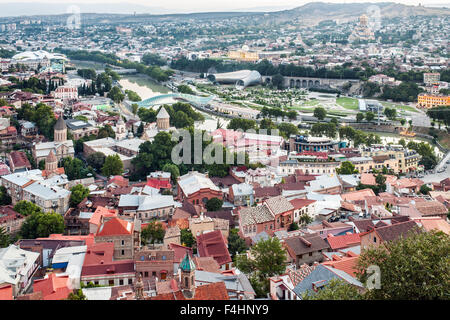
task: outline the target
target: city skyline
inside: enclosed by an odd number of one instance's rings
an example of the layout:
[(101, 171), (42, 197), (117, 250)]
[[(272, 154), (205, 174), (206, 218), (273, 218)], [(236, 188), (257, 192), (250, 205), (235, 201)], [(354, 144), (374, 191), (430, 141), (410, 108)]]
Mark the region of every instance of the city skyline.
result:
[[(358, 0), (354, 1), (342, 0), (313, 1), (303, 0), (278, 0), (275, 6), (272, 0), (253, 0), (218, 2), (219, 1), (196, 0), (191, 1), (187, 4), (185, 1), (177, 0), (170, 0), (166, 1), (162, 4), (156, 1), (132, 0), (98, 0), (92, 1), (86, 0), (68, 1), (65, 3), (53, 0), (22, 1), (13, 3), (11, 0), (0, 0), (0, 4), (8, 5), (11, 7), (17, 7), (26, 4), (31, 6), (27, 8), (20, 7), (20, 13), (8, 13), (8, 8), (4, 8), (6, 13), (0, 13), (0, 16), (28, 15), (32, 14), (46, 14), (47, 7), (38, 9), (32, 5), (52, 5), (52, 8), (48, 8), (48, 14), (57, 14), (64, 13), (64, 6), (76, 5), (80, 6), (81, 12), (95, 13), (133, 13), (133, 11), (155, 14), (190, 13), (201, 12), (236, 11), (254, 11), (269, 12), (274, 11), (287, 10), (302, 6), (308, 3), (320, 2), (331, 3), (382, 3), (391, 1), (379, 0)], [(438, 0), (398, 0), (391, 2), (407, 5), (444, 6), (447, 4)], [(107, 4), (115, 5), (102, 10), (101, 6)], [(58, 5), (57, 9), (54, 8)]]

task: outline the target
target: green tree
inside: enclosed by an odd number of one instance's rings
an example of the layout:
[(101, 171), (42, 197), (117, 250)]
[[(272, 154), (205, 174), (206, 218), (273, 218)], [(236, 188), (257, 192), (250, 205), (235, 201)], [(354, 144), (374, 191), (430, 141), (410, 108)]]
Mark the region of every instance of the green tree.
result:
[(86, 296), (83, 293), (81, 289), (77, 289), (75, 293), (71, 292), (71, 294), (70, 292), (66, 300), (87, 300)]
[(156, 242), (162, 242), (164, 238), (165, 232), (165, 231), (161, 223), (157, 221), (152, 221), (142, 230), (141, 235), (141, 241), (143, 245), (147, 245), (145, 244), (150, 243), (153, 245)]
[(367, 112), (365, 115), (366, 120), (369, 122), (370, 122), (375, 118), (375, 114), (372, 112)]
[(71, 207), (75, 207), (76, 206), (84, 199), (90, 194), (89, 189), (80, 184), (77, 184), (71, 188), (70, 205)]
[(315, 220), (311, 217), (311, 216), (306, 213), (305, 213), (301, 215), (300, 214), (299, 221), (302, 226), (305, 226), (309, 224)]
[(65, 170), (65, 174), (68, 176), (69, 180), (73, 180), (86, 178), (87, 177), (91, 174), (93, 174), (93, 170), (92, 167), (85, 167), (85, 165), (83, 161), (77, 158), (76, 158), (67, 157), (62, 159), (62, 166), (63, 166)]
[(223, 204), (223, 200), (218, 198), (213, 197), (206, 202), (205, 206), (208, 211), (217, 211), (221, 209)]
[(260, 241), (250, 248), (250, 258), (245, 254), (235, 256), (235, 264), (239, 270), (250, 276), (252, 285), (255, 284), (258, 288), (260, 297), (264, 293), (268, 293), (269, 289), (269, 285), (268, 278), (273, 276), (282, 274), (286, 269), (286, 252), (278, 238), (276, 237)]
[(196, 243), (196, 241), (192, 234), (192, 232), (188, 229), (181, 229), (181, 244), (187, 247), (193, 248)]
[(180, 175), (179, 167), (174, 164), (168, 163), (162, 167), (162, 171), (171, 173), (171, 178), (173, 183), (176, 183), (177, 179)]
[(115, 133), (111, 126), (108, 124), (107, 123), (104, 127), (100, 128), (97, 137), (97, 139), (107, 138), (108, 137), (115, 138)]
[(299, 129), (294, 124), (290, 123), (283, 122), (279, 124), (278, 123), (277, 127), (280, 132), (280, 133), (284, 138), (289, 139), (289, 138), (291, 135), (295, 135), (299, 133)]
[(364, 298), (360, 293), (357, 288), (342, 280), (337, 278), (333, 278), (325, 286), (316, 292), (309, 290), (304, 293), (301, 300), (361, 300)]
[(232, 129), (235, 130), (240, 129), (244, 131), (246, 131), (250, 129), (255, 129), (256, 131), (256, 123), (254, 120), (238, 118), (233, 118), (229, 123), (227, 127), (228, 129)]
[(104, 164), (106, 157), (102, 152), (95, 152), (90, 154), (89, 154), (87, 158), (86, 159), (87, 163), (91, 166), (96, 170), (100, 170)]
[(233, 258), (236, 253), (241, 253), (246, 251), (247, 250), (247, 246), (244, 239), (241, 238), (238, 233), (240, 229), (234, 228), (230, 230), (228, 238), (228, 249), (231, 256)]
[(138, 104), (135, 104), (135, 103), (131, 105), (133, 115), (137, 115), (135, 114), (137, 113), (139, 108)]
[(356, 114), (356, 120), (357, 122), (361, 122), (364, 118), (364, 114), (360, 112)]
[(319, 120), (324, 120), (326, 116), (327, 112), (326, 111), (323, 107), (316, 107), (314, 110), (314, 115), (313, 113), (314, 117), (315, 117)]
[(24, 200), (20, 200), (19, 203), (18, 201), (14, 207), (14, 210), (24, 216), (29, 216), (35, 213), (39, 213), (41, 212), (41, 208), (35, 204), (31, 202)]
[(115, 102), (117, 103), (121, 103), (124, 100), (125, 96), (117, 86), (113, 86), (107, 95), (107, 97), (111, 99)]
[(354, 165), (349, 161), (344, 161), (340, 164), (342, 165), (338, 168), (336, 168), (336, 173), (341, 174), (353, 174), (358, 173), (358, 170), (356, 170)]
[(420, 193), (426, 195), (428, 195), (431, 190), (432, 192), (432, 188), (429, 187), (425, 184), (423, 184), (420, 188)]
[[(131, 90), (125, 90), (126, 95), (127, 95), (129, 100), (133, 102), (138, 102), (142, 100), (140, 96), (135, 92)], [(134, 106), (135, 104), (132, 104), (132, 108)], [(135, 114), (135, 112), (132, 113)]]
[(6, 231), (4, 227), (0, 227), (0, 248), (4, 248), (8, 246), (9, 246), (10, 242), (10, 238), (9, 234), (6, 233)]
[(411, 230), (407, 236), (394, 241), (390, 241), (379, 247), (370, 247), (362, 251), (357, 264), (358, 278), (362, 283), (367, 283), (368, 279), (373, 273), (367, 270), (369, 266), (375, 265), (379, 267), (381, 276), (379, 289), (368, 290), (365, 295), (368, 299), (385, 300), (424, 300), (449, 299), (450, 291), (450, 236), (440, 231), (419, 232)]
[(179, 92), (181, 93), (194, 95), (196, 93), (187, 85), (182, 84), (177, 87), (178, 91)]
[(106, 156), (104, 164), (101, 170), (103, 175), (107, 177), (117, 175), (121, 175), (123, 172), (123, 163), (120, 158), (119, 155), (115, 154), (115, 155)]
[(27, 217), (21, 227), (20, 232), (21, 237), (25, 239), (35, 239), (41, 237), (47, 237), (51, 234), (56, 234), (64, 232), (64, 220), (62, 215), (58, 213), (52, 212), (48, 213), (38, 212), (34, 213)]
[(7, 190), (4, 186), (0, 186), (0, 205), (2, 206), (11, 204), (12, 200), (10, 196), (8, 195)]
[(290, 224), (289, 227), (288, 231), (294, 231), (299, 229), (299, 227), (297, 223), (295, 222), (294, 222)]

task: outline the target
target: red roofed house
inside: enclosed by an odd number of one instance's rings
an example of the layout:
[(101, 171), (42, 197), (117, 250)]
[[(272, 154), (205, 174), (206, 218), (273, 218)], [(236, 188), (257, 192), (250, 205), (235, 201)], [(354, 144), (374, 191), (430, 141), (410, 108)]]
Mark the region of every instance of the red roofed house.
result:
[(101, 206), (98, 206), (89, 220), (89, 232), (95, 234), (102, 223), (114, 217), (117, 217), (117, 210), (113, 209), (109, 209), (105, 207)]
[(113, 286), (132, 285), (135, 278), (134, 260), (128, 259), (126, 260), (112, 261), (106, 262), (100, 261), (100, 263), (83, 266), (81, 274), (81, 282), (86, 285), (91, 282), (97, 285), (109, 286)]
[(208, 175), (202, 174), (196, 171), (192, 171), (185, 175), (179, 177), (177, 182), (178, 186), (178, 200), (182, 201), (186, 199), (191, 203), (197, 205), (204, 206), (208, 200), (214, 198), (223, 199), (223, 195), (221, 190), (209, 179)]
[(135, 244), (139, 245), (140, 241), (140, 232), (135, 230), (135, 223), (127, 221), (115, 217), (102, 223), (96, 234), (94, 239), (96, 243), (103, 242), (114, 242), (114, 260), (118, 260), (133, 259), (134, 248)]
[(415, 221), (407, 221), (405, 222), (401, 222), (395, 223), (391, 225), (383, 226), (375, 228), (364, 234), (361, 234), (361, 249), (367, 248), (372, 246), (377, 247), (389, 241), (394, 241), (401, 237), (406, 237), (409, 232), (418, 227)]
[(103, 242), (99, 243), (95, 243), (88, 245), (83, 264), (83, 266), (99, 264), (103, 262), (104, 263), (112, 262), (114, 254), (114, 243), (108, 242)]
[(226, 240), (220, 230), (215, 230), (215, 231), (204, 233), (197, 236), (197, 244), (198, 252), (200, 257), (213, 257), (217, 261), (220, 266), (221, 270), (229, 270), (232, 265), (232, 261), (226, 244)]
[(173, 277), (174, 265), (174, 250), (158, 250), (150, 249), (146, 247), (142, 247), (137, 251), (135, 253), (135, 260), (136, 272), (142, 275), (142, 279), (145, 281), (149, 280), (154, 281), (156, 277), (160, 280), (165, 280)]
[(26, 152), (18, 151), (11, 151), (8, 155), (9, 164), (10, 166), (11, 172), (20, 171), (25, 171), (26, 169), (31, 170), (31, 165), (25, 153)]
[(168, 172), (156, 171), (158, 172), (153, 172), (148, 176), (147, 177), (147, 181), (146, 185), (159, 190), (162, 189), (167, 189), (171, 190), (172, 186), (170, 182), (171, 174)]
[(369, 188), (365, 189), (342, 194), (341, 195), (342, 200), (350, 202), (360, 201), (364, 201), (366, 197), (372, 196), (376, 196), (373, 190)]
[(196, 267), (194, 262), (190, 255), (186, 254), (180, 264), (176, 285), (173, 282), (163, 288), (158, 288), (160, 292), (163, 291), (166, 293), (161, 293), (156, 296), (150, 298), (150, 300), (230, 300), (224, 281), (201, 285), (200, 286), (196, 285), (195, 276)]
[(107, 183), (107, 186), (118, 187), (128, 187), (129, 185), (129, 181), (128, 179), (121, 176), (117, 175), (110, 178)]
[(328, 234), (326, 240), (327, 240), (329, 244), (331, 249), (334, 251), (358, 245), (360, 244), (360, 234), (347, 232), (347, 234), (338, 236), (334, 236), (332, 233)]
[(73, 292), (73, 290), (69, 288), (70, 281), (68, 276), (57, 276), (57, 274), (52, 272), (52, 273), (45, 275), (47, 276), (43, 279), (34, 280), (33, 287), (33, 291), (42, 293), (43, 300), (63, 300), (67, 298), (69, 294)]
[(17, 142), (17, 129), (13, 126), (8, 126), (8, 127), (2, 130), (0, 130), (0, 141), (1, 141), (3, 145), (8, 145), (13, 144)]
[(316, 200), (302, 199), (294, 199), (289, 202), (293, 205), (294, 209), (294, 214), (293, 221), (297, 223), (300, 221), (300, 217), (306, 215), (307, 215), (314, 219), (316, 215), (315, 212), (315, 206)]
[(353, 277), (355, 277), (357, 273), (356, 265), (359, 258), (359, 255), (356, 254), (350, 251), (348, 251), (346, 255), (347, 256), (342, 257), (335, 255), (332, 256), (332, 260), (328, 261), (322, 262), (322, 265), (325, 265), (330, 266), (337, 269), (345, 272), (349, 275)]
[(15, 235), (19, 232), (22, 225), (25, 220), (25, 217), (18, 213), (19, 212), (14, 211), (13, 206), (9, 205), (5, 206), (0, 207), (0, 228), (3, 228), (7, 234)]
[(7, 285), (0, 287), (0, 301), (3, 300), (14, 300), (13, 295), (13, 289), (11, 285)]

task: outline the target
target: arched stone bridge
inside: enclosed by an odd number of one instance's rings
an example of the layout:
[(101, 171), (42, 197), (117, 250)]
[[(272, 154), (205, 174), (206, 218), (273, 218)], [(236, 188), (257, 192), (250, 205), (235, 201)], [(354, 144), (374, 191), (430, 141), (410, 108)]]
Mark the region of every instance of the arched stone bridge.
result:
[[(335, 79), (323, 78), (301, 77), (293, 77), (283, 76), (284, 80), (284, 84), (283, 84), (285, 88), (309, 88), (315, 86), (319, 86), (328, 85), (332, 87), (342, 85), (348, 82), (354, 83), (358, 83), (361, 81), (357, 79)], [(272, 80), (272, 76), (262, 76), (262, 81), (266, 84), (270, 84)]]

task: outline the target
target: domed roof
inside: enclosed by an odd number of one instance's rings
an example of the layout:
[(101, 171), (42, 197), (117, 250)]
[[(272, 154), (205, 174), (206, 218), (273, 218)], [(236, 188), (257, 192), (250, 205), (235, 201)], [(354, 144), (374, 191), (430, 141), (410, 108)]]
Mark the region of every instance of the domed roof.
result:
[(179, 266), (179, 268), (183, 271), (188, 272), (193, 271), (196, 269), (195, 264), (188, 253), (186, 253), (185, 257), (184, 257)]
[(67, 127), (62, 115), (60, 115), (55, 125), (54, 130), (63, 130), (67, 129)]
[(170, 118), (169, 114), (168, 113), (164, 107), (161, 107), (161, 108), (156, 118), (159, 119), (165, 119)]
[(51, 150), (46, 159), (47, 164), (48, 163), (53, 162), (57, 162), (57, 159), (53, 151), (54, 150)]

